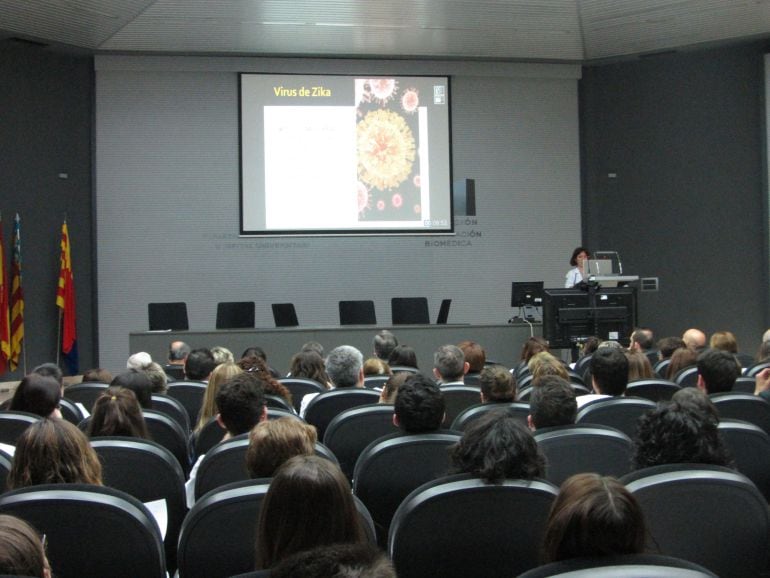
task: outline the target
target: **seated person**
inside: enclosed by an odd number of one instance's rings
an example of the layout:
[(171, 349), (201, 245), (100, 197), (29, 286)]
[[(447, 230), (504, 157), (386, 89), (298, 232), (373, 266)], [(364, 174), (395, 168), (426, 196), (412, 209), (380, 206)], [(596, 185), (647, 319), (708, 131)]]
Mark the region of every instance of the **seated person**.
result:
[(115, 436), (136, 437), (146, 439), (150, 438), (140, 405), (133, 391), (125, 388), (108, 387), (97, 399), (94, 403), (86, 432), (89, 438), (105, 436)]
[(606, 398), (624, 396), (628, 381), (628, 361), (620, 348), (600, 346), (592, 356), (590, 365), (591, 371), (593, 394), (588, 394), (577, 397), (578, 409), (590, 401)]
[(481, 345), (473, 341), (466, 340), (461, 342), (457, 345), (463, 353), (465, 362), (469, 364), (468, 372), (466, 373), (476, 374), (480, 373), (484, 368), (486, 363), (486, 355), (485, 351)]
[(398, 389), (394, 404), (393, 424), (406, 434), (413, 434), (434, 432), (440, 429), (445, 417), (445, 403), (440, 387), (433, 381), (420, 374), (412, 374)]
[(416, 351), (412, 347), (405, 345), (396, 345), (386, 361), (391, 368), (396, 367), (408, 367), (418, 369), (417, 358)]
[(407, 372), (399, 372), (401, 373), (394, 374), (390, 376), (383, 386), (380, 397), (379, 403), (384, 404), (394, 404), (396, 395), (399, 387), (409, 378), (411, 374)]
[[(328, 355), (325, 361), (325, 368), (333, 388), (364, 388), (363, 355), (357, 348), (347, 345), (342, 345), (333, 349)], [(304, 417), (309, 403), (320, 393), (310, 393), (303, 396), (300, 406), (300, 416)]]
[(243, 371), (239, 366), (233, 363), (224, 363), (217, 366), (211, 374), (207, 384), (201, 408), (198, 414), (198, 421), (194, 429), (194, 433), (199, 433), (208, 422), (218, 414), (215, 401), (221, 385)]
[(627, 350), (625, 354), (629, 364), (629, 373), (628, 382), (644, 379), (651, 379), (653, 375), (652, 367), (648, 358), (641, 350)]
[(666, 374), (666, 379), (673, 381), (679, 372), (684, 369), (696, 365), (698, 354), (695, 350), (686, 347), (678, 349), (672, 353)]
[(533, 389), (530, 399), (530, 413), (528, 417), (528, 425), (531, 430), (536, 430), (551, 427), (569, 426), (575, 424), (577, 413), (577, 405), (575, 393), (570, 383), (560, 377), (554, 375), (542, 377)]
[(372, 376), (387, 376), (392, 374), (389, 365), (384, 361), (376, 357), (372, 357), (365, 360), (363, 367), (364, 375), (365, 377)]
[(276, 470), (290, 458), (299, 455), (314, 455), (317, 436), (315, 427), (291, 417), (283, 417), (278, 419), (262, 421), (252, 428), (249, 435), (249, 444), (246, 454), (246, 467), (252, 479), (273, 477)]
[(367, 538), (355, 504), (349, 483), (337, 465), (326, 459), (314, 456), (298, 456), (291, 458), (278, 469), (260, 508), (256, 546), (256, 569), (270, 568), (293, 554), (319, 546), (341, 543), (366, 543)]
[(697, 386), (709, 395), (719, 393), (728, 392), (732, 390), (737, 379), (741, 374), (742, 369), (736, 357), (728, 352), (714, 349), (704, 350), (698, 357), (696, 363), (698, 374)]
[(549, 352), (545, 351), (533, 355), (528, 363), (529, 372), (532, 376), (532, 384), (535, 385), (538, 379), (546, 375), (556, 375), (565, 379), (569, 378), (567, 368), (562, 361)]
[(152, 382), (145, 372), (132, 369), (121, 373), (114, 377), (110, 385), (116, 387), (121, 387), (133, 391), (140, 405), (144, 409), (152, 409)]
[(84, 371), (82, 379), (82, 383), (91, 383), (91, 382), (107, 384), (111, 382), (113, 378), (112, 374), (108, 370), (101, 368), (95, 368)]
[(219, 365), (223, 363), (234, 363), (235, 361), (233, 353), (227, 348), (223, 346), (213, 346), (210, 350), (214, 359), (215, 364)]
[(140, 370), (147, 375), (151, 382), (151, 393), (156, 394), (166, 394), (168, 389), (168, 376), (160, 365), (156, 362), (152, 362), (144, 368)]
[(43, 417), (52, 417), (61, 418), (60, 405), (62, 394), (62, 387), (55, 378), (35, 373), (30, 373), (23, 378), (16, 389), (9, 405), (8, 409), (12, 411), (18, 411), (30, 413)]
[(443, 345), (436, 350), (433, 357), (433, 375), (441, 386), (456, 385), (464, 385), (464, 376), (468, 371), (469, 365), (464, 356), (463, 352), (459, 347), (452, 345)]
[(516, 380), (510, 371), (502, 365), (491, 365), (483, 368), (479, 375), (480, 398), (482, 403), (510, 403), (515, 401), (517, 390)]
[(288, 404), (292, 405), (292, 396), (288, 389), (276, 378), (264, 359), (260, 356), (255, 354), (250, 354), (240, 359), (236, 364), (245, 371), (253, 373), (259, 378), (263, 385), (266, 394), (278, 396), (285, 400)]
[(396, 574), (392, 564), (385, 554), (373, 545), (362, 543), (342, 543), (323, 546), (299, 552), (285, 559), (273, 568), (270, 574), (270, 578), (327, 578), (331, 577), (364, 578), (396, 578)]
[(37, 533), (28, 523), (21, 519), (10, 515), (0, 515), (0, 574), (10, 576), (21, 576), (43, 578), (52, 578), (51, 569), (41, 540)]
[(323, 357), (314, 350), (302, 350), (294, 355), (290, 362), (290, 376), (294, 378), (312, 379), (328, 389), (332, 387), (331, 380), (326, 370)]
[(645, 521), (642, 510), (633, 495), (616, 479), (591, 473), (573, 475), (563, 483), (550, 511), (544, 539), (544, 563), (581, 557), (635, 554), (644, 552), (646, 533)]

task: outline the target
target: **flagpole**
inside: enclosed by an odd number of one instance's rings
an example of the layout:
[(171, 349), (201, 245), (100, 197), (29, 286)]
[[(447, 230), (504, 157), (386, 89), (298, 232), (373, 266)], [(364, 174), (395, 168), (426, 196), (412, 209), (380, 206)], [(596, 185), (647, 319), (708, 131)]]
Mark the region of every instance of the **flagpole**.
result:
[(61, 346), (60, 348), (61, 339), (62, 313), (63, 311), (59, 308), (57, 328), (57, 332), (56, 351), (57, 351), (56, 358), (56, 365), (59, 367), (60, 363)]

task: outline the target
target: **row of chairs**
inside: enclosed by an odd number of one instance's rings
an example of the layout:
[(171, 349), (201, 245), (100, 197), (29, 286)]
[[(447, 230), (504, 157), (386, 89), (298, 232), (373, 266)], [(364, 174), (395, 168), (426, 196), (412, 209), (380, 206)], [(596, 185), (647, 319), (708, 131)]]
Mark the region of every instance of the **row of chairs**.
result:
[[(157, 302), (148, 304), (149, 329), (153, 331), (162, 330), (189, 330), (189, 321), (186, 302)], [(244, 302), (221, 302), (217, 303), (216, 329), (255, 328), (255, 304), (252, 300)], [(391, 298), (391, 317), (393, 325), (414, 324), (430, 324), (430, 319), (427, 298), (422, 297)], [(374, 302), (370, 300), (338, 301), (340, 325), (377, 325)], [(296, 309), (293, 303), (275, 303), (271, 305), (274, 323), (278, 327), (294, 327), (299, 325)], [(447, 324), (452, 299), (445, 299), (441, 302), (436, 324)]]

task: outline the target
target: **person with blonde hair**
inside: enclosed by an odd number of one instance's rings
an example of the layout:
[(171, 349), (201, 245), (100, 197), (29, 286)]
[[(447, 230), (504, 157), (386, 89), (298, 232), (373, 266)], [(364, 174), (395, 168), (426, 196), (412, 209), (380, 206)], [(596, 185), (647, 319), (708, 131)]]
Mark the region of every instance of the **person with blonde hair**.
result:
[(315, 427), (293, 417), (284, 417), (274, 420), (269, 420), (258, 423), (249, 433), (249, 444), (246, 454), (246, 467), (252, 479), (272, 477), (277, 469), (290, 458), (299, 455), (313, 455), (315, 451), (315, 445), (317, 441), (317, 433)]
[(217, 393), (222, 384), (228, 381), (237, 374), (243, 373), (243, 369), (234, 363), (224, 363), (217, 366), (212, 372), (207, 385), (201, 408), (198, 415), (198, 421), (193, 432), (198, 433), (213, 418), (217, 415), (218, 411), (215, 402)]
[(547, 375), (556, 375), (564, 379), (569, 380), (569, 375), (565, 364), (548, 351), (543, 351), (532, 356), (528, 363), (528, 367), (529, 371), (532, 376), (532, 384), (534, 385), (538, 378)]

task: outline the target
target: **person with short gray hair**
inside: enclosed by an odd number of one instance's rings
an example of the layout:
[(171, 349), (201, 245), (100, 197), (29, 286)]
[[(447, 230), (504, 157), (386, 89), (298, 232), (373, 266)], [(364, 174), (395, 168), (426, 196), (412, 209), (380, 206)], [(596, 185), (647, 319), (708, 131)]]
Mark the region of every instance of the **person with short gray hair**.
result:
[[(342, 345), (332, 350), (328, 355), (325, 361), (325, 369), (333, 388), (364, 388), (364, 381), (363, 366), (364, 362), (363, 355), (357, 348), (347, 345)], [(303, 396), (300, 406), (300, 417), (304, 418), (308, 403), (320, 393), (310, 393)]]
[(464, 385), (464, 375), (468, 372), (469, 365), (465, 360), (464, 354), (460, 348), (454, 345), (443, 345), (438, 348), (434, 354), (434, 375), (441, 386), (452, 385)]
[(373, 352), (376, 357), (384, 361), (388, 361), (390, 355), (398, 344), (398, 340), (393, 333), (387, 330), (382, 330), (373, 337)]

